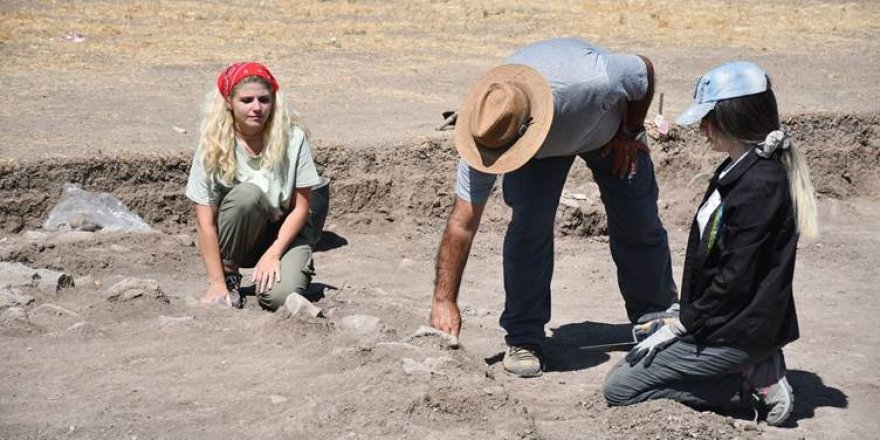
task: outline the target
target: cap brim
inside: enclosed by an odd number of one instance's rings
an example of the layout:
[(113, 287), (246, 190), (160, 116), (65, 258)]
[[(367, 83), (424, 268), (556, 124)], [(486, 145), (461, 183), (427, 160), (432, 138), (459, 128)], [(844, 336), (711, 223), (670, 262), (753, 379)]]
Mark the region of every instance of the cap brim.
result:
[(713, 110), (715, 106), (715, 102), (711, 102), (709, 103), (695, 103), (686, 109), (675, 121), (677, 125), (685, 126), (699, 123), (709, 112)]
[[(455, 146), (461, 156), (471, 167), (484, 173), (501, 174), (518, 169), (534, 156), (543, 144), (548, 134), (554, 115), (554, 101), (552, 91), (549, 84), (539, 72), (527, 66), (513, 64), (498, 66), (488, 72), (470, 87), (463, 100), (455, 128)], [(471, 116), (480, 93), (484, 89), (493, 82), (507, 82), (516, 83), (529, 97), (532, 121), (525, 133), (512, 145), (503, 149), (493, 149), (484, 147), (478, 144), (473, 137), (471, 126)]]

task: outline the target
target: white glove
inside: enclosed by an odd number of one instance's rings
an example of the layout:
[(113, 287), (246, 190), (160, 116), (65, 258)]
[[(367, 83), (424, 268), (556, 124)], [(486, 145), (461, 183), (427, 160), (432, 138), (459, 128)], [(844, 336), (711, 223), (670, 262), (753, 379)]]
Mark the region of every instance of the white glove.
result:
[(637, 344), (627, 355), (625, 359), (632, 367), (643, 358), (645, 359), (644, 366), (649, 367), (653, 361), (656, 354), (671, 345), (681, 337), (686, 334), (686, 330), (678, 318), (669, 318), (664, 325), (663, 325), (646, 339)]

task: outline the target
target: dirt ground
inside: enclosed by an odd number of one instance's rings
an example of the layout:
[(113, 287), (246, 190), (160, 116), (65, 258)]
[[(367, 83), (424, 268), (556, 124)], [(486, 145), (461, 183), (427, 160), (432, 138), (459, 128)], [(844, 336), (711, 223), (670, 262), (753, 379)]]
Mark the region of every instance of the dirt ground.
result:
[[(880, 339), (869, 325), (880, 312), (876, 264), (880, 259), (880, 84), (879, 10), (872, 1), (626, 1), (568, 2), (351, 1), (227, 2), (206, 7), (200, 2), (0, 2), (0, 77), (6, 85), (0, 118), (0, 261), (73, 274), (75, 286), (56, 291), (20, 286), (14, 294), (23, 304), (0, 304), (0, 439), (290, 438), (676, 438), (874, 438), (878, 436)], [(822, 237), (800, 246), (795, 283), (801, 338), (785, 350), (797, 401), (791, 424), (780, 429), (750, 422), (748, 414), (701, 413), (667, 400), (609, 409), (599, 393), (604, 375), (624, 352), (588, 353), (577, 347), (620, 339), (628, 330), (604, 231), (604, 212), (586, 166), (573, 167), (559, 214), (552, 320), (547, 329), (548, 373), (534, 380), (513, 379), (500, 370), (503, 334), (497, 323), (503, 301), (500, 251), (508, 210), (495, 193), (468, 263), (461, 295), (464, 323), (461, 349), (450, 349), (441, 338), (412, 336), (426, 322), (432, 289), (434, 252), (452, 199), (454, 153), (449, 132), (434, 132), (442, 111), (454, 108), (468, 83), (519, 46), (545, 37), (578, 35), (617, 50), (647, 54), (655, 61), (669, 119), (688, 103), (696, 77), (708, 68), (731, 59), (752, 59), (770, 71), (787, 124), (808, 157), (820, 199)], [(196, 134), (201, 100), (222, 65), (245, 57), (266, 61), (310, 125), (318, 159), (331, 179), (331, 213), (316, 257), (317, 275), (309, 296), (327, 317), (313, 318), (260, 311), (252, 299), (243, 311), (197, 305), (205, 280), (183, 187)], [(652, 155), (661, 187), (661, 214), (670, 234), (676, 278), (680, 277), (687, 228), (708, 173), (719, 160), (693, 130), (654, 143)], [(151, 224), (156, 232), (141, 234), (40, 231), (65, 181), (112, 193)], [(114, 284), (128, 277), (156, 280), (161, 291), (135, 297), (113, 295)]]

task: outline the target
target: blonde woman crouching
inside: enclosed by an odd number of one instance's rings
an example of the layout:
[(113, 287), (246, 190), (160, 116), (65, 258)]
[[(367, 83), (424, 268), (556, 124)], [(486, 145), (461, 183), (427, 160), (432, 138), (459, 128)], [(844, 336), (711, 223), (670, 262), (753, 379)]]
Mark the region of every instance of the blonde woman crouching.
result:
[(244, 305), (239, 268), (254, 268), (252, 278), (260, 307), (272, 311), (277, 310), (291, 293), (304, 293), (314, 274), (312, 250), (317, 233), (309, 217), (311, 188), (321, 182), (313, 160), (309, 142), (295, 112), (290, 112), (276, 80), (266, 67), (257, 63), (233, 63), (219, 75), (216, 89), (210, 92), (206, 103), (197, 150), (191, 167), (186, 194), (194, 203), (197, 221), (198, 243), (207, 272), (208, 287), (201, 299), (201, 303), (218, 303), (240, 308)]

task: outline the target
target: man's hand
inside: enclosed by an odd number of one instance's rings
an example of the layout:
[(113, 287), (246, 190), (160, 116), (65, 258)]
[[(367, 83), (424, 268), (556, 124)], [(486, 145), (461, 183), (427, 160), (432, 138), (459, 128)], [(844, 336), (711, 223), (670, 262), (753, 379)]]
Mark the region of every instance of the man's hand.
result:
[(206, 292), (202, 297), (200, 301), (203, 304), (222, 304), (231, 305), (229, 294), (224, 281), (214, 281), (216, 282), (211, 282)]
[(610, 154), (613, 154), (613, 163), (612, 170), (613, 174), (621, 178), (630, 178), (635, 175), (638, 169), (638, 152), (643, 151), (650, 154), (650, 149), (643, 140), (644, 132), (635, 138), (631, 138), (619, 130), (612, 139), (602, 150), (601, 157), (606, 157)]
[(456, 302), (447, 300), (439, 300), (434, 298), (432, 302), (432, 306), (430, 318), (430, 325), (434, 328), (457, 337), (459, 336), (461, 325), (461, 317), (459, 309)]

